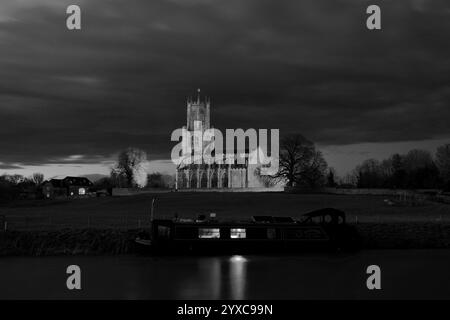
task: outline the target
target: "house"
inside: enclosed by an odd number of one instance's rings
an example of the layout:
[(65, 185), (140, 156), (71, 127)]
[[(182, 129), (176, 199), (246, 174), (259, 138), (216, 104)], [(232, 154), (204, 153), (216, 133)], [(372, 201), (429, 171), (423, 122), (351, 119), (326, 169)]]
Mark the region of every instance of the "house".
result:
[(71, 177), (69, 176), (63, 179), (63, 184), (67, 189), (67, 195), (70, 196), (84, 196), (88, 195), (89, 191), (90, 188), (93, 187), (93, 183), (88, 179), (84, 177)]
[(44, 182), (42, 186), (42, 190), (44, 198), (74, 197), (83, 196), (89, 195), (90, 188), (93, 187), (93, 183), (88, 179), (84, 177), (76, 177), (68, 176), (63, 179), (51, 179)]

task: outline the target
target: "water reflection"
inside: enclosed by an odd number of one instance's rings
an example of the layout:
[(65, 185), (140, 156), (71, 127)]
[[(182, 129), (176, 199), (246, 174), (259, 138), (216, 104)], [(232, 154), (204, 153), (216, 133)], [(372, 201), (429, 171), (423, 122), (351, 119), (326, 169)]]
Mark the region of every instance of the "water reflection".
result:
[[(13, 257), (0, 259), (0, 299), (181, 299), (332, 299), (377, 298), (390, 299), (427, 298), (446, 299), (450, 298), (450, 278), (446, 277), (450, 263), (450, 250), (388, 250), (380, 251), (372, 250), (350, 255), (340, 254), (308, 254), (293, 256), (238, 256), (200, 257), (187, 256), (169, 257), (118, 256), (112, 257), (45, 257), (39, 258)], [(375, 262), (388, 271), (383, 274), (385, 286), (381, 293), (374, 294), (366, 289), (366, 267)], [(79, 265), (82, 270), (82, 291), (74, 292), (66, 289), (66, 267), (72, 264)], [(414, 288), (410, 285), (414, 278)]]
[(229, 258), (229, 262), (230, 266), (229, 272), (231, 291), (231, 299), (238, 299), (240, 300), (245, 298), (245, 294), (247, 271), (247, 260), (244, 256), (236, 255)]
[(205, 298), (204, 293), (208, 292), (208, 299), (245, 299), (246, 293), (247, 263), (249, 259), (239, 255), (235, 255), (230, 257), (222, 257), (200, 258), (196, 259), (196, 268), (195, 272), (190, 272), (186, 274), (184, 280), (180, 282), (179, 295), (179, 299), (194, 299)]

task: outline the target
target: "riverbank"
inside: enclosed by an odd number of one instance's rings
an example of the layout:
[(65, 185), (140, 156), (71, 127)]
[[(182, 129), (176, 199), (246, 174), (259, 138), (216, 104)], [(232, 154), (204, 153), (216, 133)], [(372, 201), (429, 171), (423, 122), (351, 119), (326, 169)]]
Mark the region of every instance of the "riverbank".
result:
[[(65, 229), (49, 231), (9, 231), (0, 233), (0, 256), (45, 256), (68, 255), (110, 255), (131, 254), (137, 252), (134, 242), (138, 229), (125, 230), (111, 229), (97, 229), (88, 228), (84, 229)], [(354, 224), (362, 238), (362, 249), (433, 249), (450, 248), (450, 223), (427, 223), (410, 222), (406, 223), (366, 223)]]
[(299, 194), (279, 193), (250, 193), (238, 192), (234, 193), (202, 192), (170, 192), (172, 193), (147, 194), (118, 197), (104, 197), (59, 201), (55, 200), (23, 201), (0, 207), (0, 220), (4, 216), (8, 230), (24, 231), (41, 230), (81, 229), (88, 228), (106, 229), (110, 228), (121, 229), (137, 229), (143, 227), (150, 218), (151, 206), (154, 198), (154, 218), (163, 219), (170, 219), (175, 216), (194, 219), (200, 214), (208, 215), (212, 212), (216, 213), (216, 217), (221, 220), (247, 220), (256, 215), (281, 216), (289, 216), (299, 220), (302, 214), (322, 208), (335, 208), (345, 212), (347, 223), (408, 223), (412, 222), (423, 223), (433, 222), (450, 223), (450, 205), (438, 202), (428, 201), (421, 203), (400, 202), (396, 199), (384, 196), (368, 195)]
[(450, 248), (450, 223), (434, 222), (400, 222), (396, 223), (363, 223), (355, 225), (363, 240), (362, 245), (363, 249), (439, 249)]
[(134, 241), (138, 230), (97, 229), (61, 229), (63, 230), (45, 231), (11, 231), (0, 233), (0, 256), (45, 256), (68, 255), (116, 255), (132, 253)]

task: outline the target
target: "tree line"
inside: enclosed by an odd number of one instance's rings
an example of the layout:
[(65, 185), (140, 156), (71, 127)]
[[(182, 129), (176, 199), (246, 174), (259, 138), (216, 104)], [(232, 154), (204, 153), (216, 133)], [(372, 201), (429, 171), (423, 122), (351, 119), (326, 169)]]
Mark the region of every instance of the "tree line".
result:
[(357, 166), (352, 172), (341, 178), (337, 177), (334, 169), (329, 167), (322, 154), (313, 143), (300, 134), (286, 135), (280, 142), (279, 171), (273, 178), (277, 181), (282, 181), (289, 187), (296, 187), (313, 189), (323, 187), (339, 187), (377, 188), (420, 189), (450, 189), (450, 143), (438, 147), (434, 155), (425, 150), (414, 149), (404, 154), (394, 154), (384, 160), (368, 159)]
[[(439, 189), (450, 190), (450, 144), (439, 146), (434, 154), (426, 150), (414, 149), (404, 154), (396, 153), (383, 160), (367, 159), (360, 164), (350, 173), (341, 178), (337, 176), (334, 169), (328, 166), (321, 152), (316, 148), (315, 144), (300, 134), (292, 134), (284, 137), (280, 140), (279, 169), (277, 174), (271, 177), (261, 176), (263, 183), (269, 187), (280, 182), (289, 187), (296, 187), (312, 189), (326, 187), (385, 188), (408, 189)], [(94, 189), (108, 189), (116, 187), (125, 187), (172, 188), (174, 184), (174, 179), (172, 175), (157, 173), (148, 174), (145, 166), (147, 157), (144, 151), (134, 148), (129, 148), (119, 153), (115, 167), (111, 168), (110, 176), (94, 182)], [(44, 180), (44, 174), (35, 172), (32, 176), (26, 177), (17, 174), (0, 176), (0, 201), (18, 199), (29, 193), (38, 193)]]
[(146, 166), (147, 162), (147, 156), (145, 151), (131, 147), (119, 152), (116, 163), (110, 171), (110, 176), (101, 179), (95, 183), (96, 187), (101, 189), (120, 188), (171, 188), (174, 184), (174, 179), (171, 175), (159, 173), (158, 172), (149, 174), (148, 175)]
[(11, 175), (5, 174), (0, 177), (0, 201), (11, 200), (17, 199), (26, 196), (26, 193), (37, 193), (41, 185), (44, 181), (44, 175), (41, 173), (35, 173), (29, 177), (24, 177), (23, 175), (15, 174)]
[(387, 188), (410, 189), (450, 189), (450, 144), (446, 144), (437, 148), (434, 155), (430, 152), (426, 150), (416, 149), (411, 150), (405, 154), (394, 154), (387, 158), (380, 161), (375, 159), (369, 159), (364, 161), (353, 170), (349, 177), (344, 178), (345, 182), (360, 188)]

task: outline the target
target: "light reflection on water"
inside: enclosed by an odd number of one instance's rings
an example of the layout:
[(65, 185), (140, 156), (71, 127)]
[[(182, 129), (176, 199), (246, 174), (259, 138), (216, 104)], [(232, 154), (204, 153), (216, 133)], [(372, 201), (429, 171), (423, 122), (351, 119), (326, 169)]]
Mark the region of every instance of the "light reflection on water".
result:
[[(450, 298), (450, 279), (447, 275), (450, 264), (450, 250), (372, 250), (349, 255), (341, 254), (307, 254), (296, 256), (252, 256), (172, 257), (115, 256), (99, 257), (44, 257), (38, 258), (20, 257), (0, 258), (0, 299), (195, 299), (378, 299)], [(383, 289), (379, 292), (370, 292), (365, 285), (367, 277), (365, 271), (369, 264), (377, 264), (381, 266)], [(66, 267), (72, 264), (78, 264), (82, 271), (82, 290), (77, 292), (66, 290), (65, 283), (67, 278)]]
[(230, 274), (231, 296), (232, 299), (244, 299), (245, 297), (246, 274), (247, 270), (246, 268), (247, 264), (247, 260), (244, 256), (237, 255), (230, 257), (229, 261), (230, 267)]
[(231, 299), (245, 299), (246, 295), (245, 292), (247, 273), (246, 265), (247, 267), (248, 258), (238, 255), (234, 255), (230, 257), (217, 257), (199, 258), (197, 262), (197, 272), (186, 275), (180, 286), (178, 298), (182, 299), (191, 298), (201, 298), (205, 291), (209, 293), (208, 299), (220, 299), (224, 297)]

